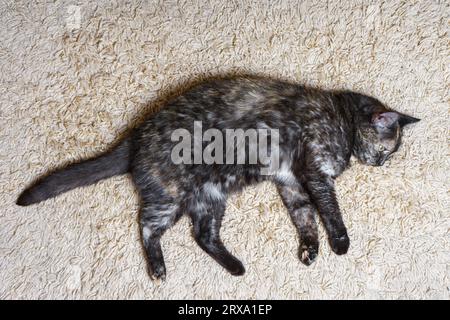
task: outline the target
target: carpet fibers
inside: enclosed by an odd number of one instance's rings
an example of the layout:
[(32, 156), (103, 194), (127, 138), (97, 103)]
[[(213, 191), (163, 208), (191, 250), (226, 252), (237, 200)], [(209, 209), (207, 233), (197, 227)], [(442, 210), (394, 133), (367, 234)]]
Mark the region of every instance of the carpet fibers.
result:
[[(280, 1), (202, 1), (196, 0), (158, 1), (30, 1), (0, 0), (0, 11), (0, 298), (130, 299), (221, 298), (262, 299), (266, 298), (295, 299), (327, 298), (450, 299), (449, 132), (449, 91), (450, 69), (449, 23), (450, 9), (448, 1)], [(233, 72), (250, 72), (327, 88), (343, 88), (357, 90), (377, 97), (391, 107), (423, 120), (406, 130), (402, 147), (389, 163), (380, 168), (366, 167), (356, 163), (337, 180), (337, 192), (351, 241), (349, 253), (340, 257), (332, 253), (320, 225), (321, 254), (313, 265), (306, 267), (297, 259), (298, 237), (274, 187), (268, 183), (249, 188), (229, 199), (222, 230), (224, 242), (243, 262), (248, 272), (242, 277), (232, 277), (198, 247), (191, 236), (190, 221), (185, 217), (164, 236), (162, 243), (168, 274), (166, 282), (152, 282), (147, 275), (137, 222), (138, 198), (129, 177), (119, 176), (88, 187), (77, 189), (40, 204), (24, 208), (14, 205), (17, 195), (38, 176), (65, 163), (94, 155), (105, 149), (146, 114), (160, 108), (169, 93), (181, 91), (192, 79)]]

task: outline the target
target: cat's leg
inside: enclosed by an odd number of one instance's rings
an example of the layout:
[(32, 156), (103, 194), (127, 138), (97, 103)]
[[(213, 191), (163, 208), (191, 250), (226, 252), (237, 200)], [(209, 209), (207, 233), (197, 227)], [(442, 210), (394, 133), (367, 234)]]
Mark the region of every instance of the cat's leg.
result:
[(319, 245), (317, 224), (315, 218), (317, 214), (317, 210), (311, 201), (309, 195), (300, 184), (292, 185), (277, 184), (278, 191), (298, 232), (300, 240), (299, 255), (301, 262), (308, 266), (314, 261), (317, 256)]
[(209, 194), (201, 193), (196, 198), (191, 200), (188, 207), (188, 211), (192, 219), (193, 225), (193, 231), (195, 239), (199, 246), (215, 260), (233, 275), (242, 275), (245, 271), (243, 264), (226, 249), (220, 238), (220, 231), (221, 223), (225, 210), (226, 203), (224, 197), (222, 198), (217, 194)]
[(149, 272), (154, 278), (164, 280), (166, 275), (166, 270), (160, 241), (162, 236), (167, 229), (173, 225), (176, 220), (178, 206), (169, 203), (163, 204), (148, 204), (142, 206), (141, 211), (140, 223), (142, 239), (147, 257)]
[(331, 177), (318, 173), (308, 174), (305, 180), (306, 187), (311, 198), (315, 204), (328, 235), (330, 246), (335, 253), (339, 255), (345, 254), (348, 250), (350, 244), (346, 228), (343, 221), (342, 216), (335, 193), (334, 181)]
[(173, 225), (178, 220), (181, 215), (180, 207), (177, 200), (166, 191), (163, 185), (156, 180), (152, 180), (152, 178), (137, 180), (136, 184), (141, 198), (140, 225), (142, 239), (147, 259), (150, 274), (153, 278), (165, 280), (166, 270), (160, 240), (165, 231)]

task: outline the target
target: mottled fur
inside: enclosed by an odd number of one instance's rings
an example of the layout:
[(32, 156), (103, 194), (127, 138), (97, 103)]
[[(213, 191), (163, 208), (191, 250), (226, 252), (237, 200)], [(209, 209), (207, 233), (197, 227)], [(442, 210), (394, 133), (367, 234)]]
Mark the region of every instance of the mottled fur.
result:
[[(219, 233), (228, 195), (250, 184), (268, 180), (274, 182), (299, 234), (300, 242), (299, 258), (308, 266), (317, 256), (319, 246), (316, 217), (320, 217), (327, 232), (332, 250), (338, 254), (346, 253), (349, 246), (349, 239), (335, 195), (334, 181), (348, 166), (352, 154), (362, 162), (371, 165), (382, 165), (400, 144), (402, 126), (419, 120), (390, 110), (374, 98), (351, 92), (326, 91), (275, 80), (249, 76), (208, 81), (193, 88), (169, 102), (165, 108), (151, 116), (114, 150), (95, 159), (73, 165), (51, 174), (24, 192), (18, 199), (18, 204), (27, 205), (41, 201), (76, 187), (93, 183), (101, 179), (117, 174), (130, 172), (139, 192), (141, 200), (140, 224), (151, 273), (155, 278), (164, 278), (166, 273), (160, 242), (161, 237), (184, 213), (191, 217), (195, 239), (201, 248), (232, 274), (241, 275), (245, 271), (242, 263), (225, 248), (220, 238)], [(261, 175), (261, 164), (211, 164), (174, 164), (171, 160), (171, 151), (176, 143), (171, 140), (173, 130), (183, 128), (192, 133), (194, 121), (202, 121), (203, 129), (215, 128), (220, 130), (241, 128), (246, 129), (270, 128), (279, 130), (280, 164), (274, 175)]]

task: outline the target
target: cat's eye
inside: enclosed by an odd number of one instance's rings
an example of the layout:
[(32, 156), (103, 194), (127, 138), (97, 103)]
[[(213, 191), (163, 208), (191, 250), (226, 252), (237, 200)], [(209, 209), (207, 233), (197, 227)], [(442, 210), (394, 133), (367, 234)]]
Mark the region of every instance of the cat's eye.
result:
[(378, 147), (378, 151), (381, 152), (385, 150), (385, 147), (383, 145), (379, 145)]

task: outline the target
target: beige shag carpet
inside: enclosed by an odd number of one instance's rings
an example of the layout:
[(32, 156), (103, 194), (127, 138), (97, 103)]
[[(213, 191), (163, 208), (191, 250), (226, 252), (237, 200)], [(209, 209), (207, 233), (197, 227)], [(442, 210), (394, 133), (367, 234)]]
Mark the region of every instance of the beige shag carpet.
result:
[[(450, 65), (449, 26), (449, 1), (182, 1), (71, 1), (59, 2), (0, 0), (0, 59), (0, 298), (129, 299), (172, 299), (179, 298), (300, 299), (323, 298), (450, 299), (449, 106)], [(351, 240), (349, 254), (337, 257), (330, 251), (322, 226), (320, 255), (312, 266), (306, 268), (297, 258), (298, 237), (273, 186), (265, 183), (230, 198), (222, 231), (225, 244), (245, 263), (247, 273), (242, 277), (230, 276), (197, 246), (191, 236), (190, 221), (185, 217), (162, 238), (169, 278), (164, 283), (154, 283), (148, 277), (138, 232), (138, 199), (129, 177), (121, 176), (70, 192), (40, 204), (24, 208), (14, 205), (18, 193), (38, 176), (62, 164), (93, 155), (105, 149), (129, 128), (140, 122), (144, 114), (160, 107), (168, 93), (179, 90), (193, 79), (231, 72), (250, 72), (297, 81), (326, 88), (348, 88), (374, 95), (394, 108), (423, 119), (406, 130), (403, 146), (392, 160), (382, 168), (365, 167), (355, 163), (338, 181), (338, 194)]]

